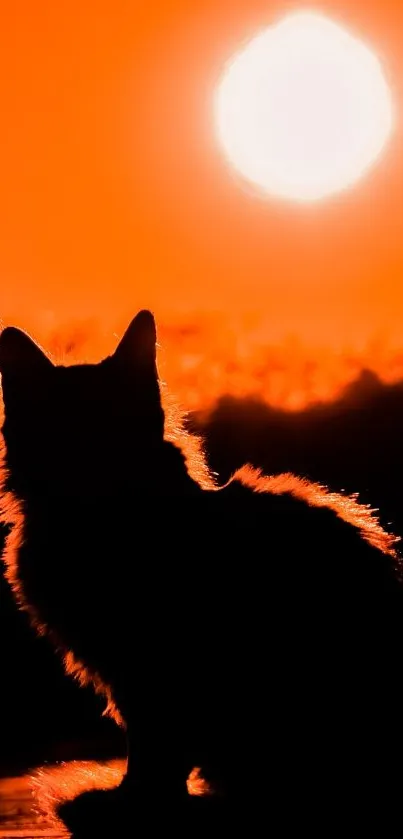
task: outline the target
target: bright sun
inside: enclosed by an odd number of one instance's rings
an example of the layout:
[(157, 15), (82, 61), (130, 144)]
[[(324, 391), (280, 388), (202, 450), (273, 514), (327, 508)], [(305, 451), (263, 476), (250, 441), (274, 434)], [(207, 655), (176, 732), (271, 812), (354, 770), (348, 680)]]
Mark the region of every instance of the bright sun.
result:
[(216, 128), (219, 140), (230, 162), (248, 180), (266, 193), (297, 201), (315, 201), (350, 187), (365, 173), (381, 152), (390, 136), (393, 124), (393, 106), (391, 92), (383, 74), (380, 62), (367, 46), (331, 20), (314, 13), (294, 13), (260, 33), (238, 54), (230, 61), (216, 90), (214, 106)]

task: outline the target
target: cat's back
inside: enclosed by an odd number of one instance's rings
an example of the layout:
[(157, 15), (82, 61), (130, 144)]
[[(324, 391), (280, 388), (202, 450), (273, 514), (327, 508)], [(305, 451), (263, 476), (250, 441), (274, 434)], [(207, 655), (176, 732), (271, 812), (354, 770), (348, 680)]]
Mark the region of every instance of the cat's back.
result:
[[(353, 499), (332, 494), (289, 475), (263, 479), (243, 473), (208, 500), (215, 504), (216, 564), (221, 556), (226, 568), (217, 585), (218, 573), (211, 569), (213, 583), (222, 612), (215, 627), (210, 612), (204, 634), (208, 648), (208, 666), (214, 657), (215, 682), (222, 685), (223, 702), (217, 727), (224, 741), (223, 750), (231, 752), (231, 716), (248, 707), (248, 749), (261, 760), (263, 776), (268, 753), (282, 765), (290, 754), (301, 772), (307, 771), (302, 755), (310, 755), (314, 764), (327, 766), (336, 777), (336, 766), (348, 754), (370, 773), (393, 744), (398, 752), (395, 722), (390, 713), (391, 703), (403, 701), (403, 686), (401, 662), (403, 639), (403, 591), (400, 579), (400, 562), (393, 537), (384, 532), (371, 512)], [(249, 746), (250, 742), (262, 744), (262, 752)], [(227, 644), (227, 626), (233, 627)]]
[(356, 499), (328, 492), (323, 488), (291, 475), (262, 478), (255, 472), (243, 471), (209, 499), (212, 519), (213, 553), (226, 566), (230, 566), (232, 579), (245, 593), (250, 592), (259, 613), (259, 599), (266, 616), (268, 610), (263, 601), (272, 602), (274, 609), (288, 611), (291, 622), (304, 612), (305, 625), (314, 614), (329, 622), (336, 619), (339, 624), (342, 611), (351, 621), (370, 611), (372, 625), (390, 621), (393, 615), (403, 619), (403, 588), (400, 581), (401, 563), (395, 537), (384, 531), (372, 511), (358, 503)]

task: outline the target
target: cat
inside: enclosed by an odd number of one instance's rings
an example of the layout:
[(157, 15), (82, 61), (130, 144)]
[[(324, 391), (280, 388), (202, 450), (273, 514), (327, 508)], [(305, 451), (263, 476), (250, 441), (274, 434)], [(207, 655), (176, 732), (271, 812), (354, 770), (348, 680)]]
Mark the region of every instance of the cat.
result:
[[(0, 368), (4, 401), (2, 517), (11, 529), (4, 553), (7, 575), (19, 607), (28, 611), (37, 633), (47, 635), (63, 658), (67, 672), (107, 696), (107, 711), (127, 730), (128, 766), (119, 801), (130, 800), (130, 812), (158, 800), (182, 808), (187, 801), (186, 780), (193, 766), (200, 765), (215, 799), (237, 813), (258, 814), (258, 804), (290, 814), (290, 795), (300, 816), (305, 807), (320, 820), (343, 802), (350, 807), (352, 798), (368, 801), (384, 785), (386, 752), (400, 753), (401, 738), (390, 710), (401, 702), (402, 587), (396, 539), (382, 528), (373, 512), (352, 497), (340, 495), (290, 474), (266, 477), (246, 465), (227, 484), (218, 487), (194, 441), (179, 427), (166, 428), (156, 357), (156, 327), (152, 313), (141, 310), (133, 320), (113, 354), (97, 364), (58, 367), (26, 333), (9, 326), (0, 335)], [(163, 789), (156, 791), (155, 776), (159, 766), (165, 771)]]

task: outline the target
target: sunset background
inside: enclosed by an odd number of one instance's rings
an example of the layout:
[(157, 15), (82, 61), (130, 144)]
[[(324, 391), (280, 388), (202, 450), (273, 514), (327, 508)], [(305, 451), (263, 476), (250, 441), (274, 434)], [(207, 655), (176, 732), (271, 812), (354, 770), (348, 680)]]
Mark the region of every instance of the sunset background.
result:
[[(337, 492), (358, 493), (361, 502), (379, 510), (380, 522), (403, 539), (403, 510), (401, 502), (403, 394), (403, 0), (324, 0), (310, 3), (273, 0), (16, 0), (3, 5), (0, 32), (0, 327), (13, 324), (29, 331), (60, 362), (97, 361), (112, 351), (135, 313), (144, 307), (154, 310), (158, 326), (160, 375), (172, 393), (172, 417), (178, 418), (176, 399), (189, 412), (186, 428), (203, 436), (208, 464), (220, 484), (247, 462), (269, 475), (292, 471)], [(307, 9), (327, 16), (368, 45), (379, 58), (395, 102), (396, 120), (391, 140), (371, 171), (350, 190), (312, 205), (259, 196), (228, 164), (218, 143), (213, 124), (213, 95), (227, 61), (260, 31), (291, 12)], [(44, 638), (36, 638), (24, 613), (18, 610), (0, 567), (0, 620), (2, 691), (0, 697), (0, 836), (27, 835), (27, 819), (32, 821), (32, 791), (20, 772), (47, 764), (33, 774), (37, 800), (45, 806), (65, 794), (120, 780), (123, 764), (87, 764), (126, 755), (123, 733), (102, 713), (101, 699), (65, 677), (61, 664)], [(198, 440), (190, 435), (187, 442), (199, 455)], [(0, 524), (0, 556), (7, 530)]]
[(319, 399), (331, 399), (366, 366), (389, 382), (403, 377), (403, 174), (401, 105), (403, 101), (403, 7), (400, 0), (326, 0), (307, 7), (328, 15), (369, 44), (381, 60), (396, 102), (397, 122), (391, 143), (368, 177), (338, 198), (308, 206), (257, 197), (228, 166), (217, 143), (212, 119), (212, 95), (226, 61), (255, 33), (288, 12), (305, 8), (305, 4), (259, 0), (161, 0), (138, 2), (17, 0), (4, 7), (0, 35), (0, 89), (3, 124), (0, 139), (1, 202), (0, 207), (0, 319), (27, 329), (61, 360), (95, 360), (110, 351), (136, 309), (145, 306), (154, 309), (159, 325), (161, 375), (188, 409), (208, 409), (220, 394), (258, 394), (274, 404), (293, 409)]

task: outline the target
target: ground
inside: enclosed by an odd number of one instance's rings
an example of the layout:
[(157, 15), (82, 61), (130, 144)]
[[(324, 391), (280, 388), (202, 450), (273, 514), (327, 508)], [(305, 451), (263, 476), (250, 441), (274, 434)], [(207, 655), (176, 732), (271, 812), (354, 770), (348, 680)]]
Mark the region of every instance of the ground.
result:
[[(65, 839), (69, 835), (63, 825), (54, 814), (55, 805), (64, 800), (68, 800), (83, 792), (93, 789), (110, 789), (118, 785), (124, 773), (125, 760), (112, 760), (102, 763), (91, 761), (71, 761), (52, 766), (44, 766), (27, 775), (19, 777), (0, 779), (0, 839)], [(188, 780), (188, 790), (193, 795), (203, 794), (203, 784), (195, 769)], [(157, 774), (156, 785), (160, 782)]]

